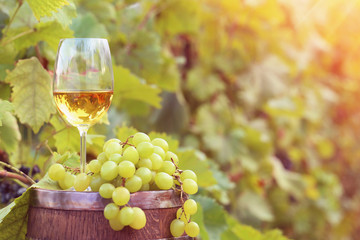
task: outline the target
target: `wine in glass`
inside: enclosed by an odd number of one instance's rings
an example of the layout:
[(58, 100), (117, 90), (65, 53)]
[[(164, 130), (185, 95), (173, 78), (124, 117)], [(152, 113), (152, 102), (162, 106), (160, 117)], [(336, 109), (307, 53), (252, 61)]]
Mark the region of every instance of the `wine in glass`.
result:
[(80, 135), (80, 173), (85, 172), (86, 160), (86, 135), (89, 127), (99, 121), (107, 111), (111, 103), (113, 92), (113, 76), (111, 56), (109, 46), (106, 39), (89, 38), (72, 38), (70, 39), (62, 39), (59, 44), (55, 65), (53, 87), (53, 96), (57, 107), (62, 117), (70, 124), (78, 128)]

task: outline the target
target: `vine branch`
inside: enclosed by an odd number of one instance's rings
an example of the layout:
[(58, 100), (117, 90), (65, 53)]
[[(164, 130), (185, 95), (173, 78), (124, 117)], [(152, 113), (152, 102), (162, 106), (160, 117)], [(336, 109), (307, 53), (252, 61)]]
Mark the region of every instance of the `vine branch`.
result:
[[(26, 183), (26, 182), (25, 182), (18, 178), (19, 177), (22, 177), (26, 179), (28, 184), (35, 184), (36, 182), (31, 178), (23, 172), (16, 168), (12, 166), (11, 165), (0, 161), (0, 165), (4, 166), (2, 167), (7, 167), (16, 172), (18, 177), (12, 177)], [(9, 177), (12, 176), (13, 173), (11, 173), (5, 170), (2, 170), (1, 173)], [(6, 173), (8, 174), (5, 174)]]

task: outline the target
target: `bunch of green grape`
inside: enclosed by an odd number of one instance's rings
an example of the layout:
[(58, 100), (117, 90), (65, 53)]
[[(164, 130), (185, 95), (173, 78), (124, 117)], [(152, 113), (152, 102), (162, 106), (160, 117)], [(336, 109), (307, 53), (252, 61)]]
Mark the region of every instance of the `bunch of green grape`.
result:
[(183, 194), (194, 194), (198, 191), (197, 178), (196, 174), (190, 170), (183, 171), (178, 168), (179, 160), (177, 155), (169, 150), (168, 142), (161, 138), (156, 138), (152, 140), (146, 133), (138, 132), (123, 142), (118, 139), (111, 139), (106, 142), (103, 147), (103, 152), (98, 155), (96, 159), (89, 162), (86, 167), (86, 173), (78, 173), (72, 169), (67, 168), (58, 163), (51, 166), (48, 172), (49, 177), (53, 180), (58, 181), (60, 187), (65, 190), (73, 188), (77, 191), (84, 191), (90, 189), (97, 192), (104, 198), (113, 200), (104, 209), (104, 217), (109, 220), (110, 225), (113, 230), (118, 231), (124, 228), (124, 226), (129, 226), (135, 229), (142, 229), (146, 224), (146, 217), (144, 212), (140, 208), (134, 207), (130, 207), (128, 203), (131, 197), (131, 193), (141, 191), (174, 189), (176, 191), (181, 191), (182, 207), (178, 209), (175, 219), (171, 222), (170, 231), (174, 237), (182, 236), (184, 232), (191, 237), (196, 237), (199, 233), (199, 228), (198, 224), (192, 221), (190, 216), (196, 213), (197, 209), (197, 205), (195, 201), (191, 199), (184, 201)]

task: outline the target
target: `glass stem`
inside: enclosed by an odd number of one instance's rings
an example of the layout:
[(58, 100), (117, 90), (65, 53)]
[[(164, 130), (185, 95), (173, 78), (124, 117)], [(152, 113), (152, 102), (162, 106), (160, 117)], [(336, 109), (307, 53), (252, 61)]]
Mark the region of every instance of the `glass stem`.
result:
[(86, 137), (88, 129), (88, 127), (78, 127), (78, 128), (80, 135), (80, 173), (85, 173), (86, 163)]

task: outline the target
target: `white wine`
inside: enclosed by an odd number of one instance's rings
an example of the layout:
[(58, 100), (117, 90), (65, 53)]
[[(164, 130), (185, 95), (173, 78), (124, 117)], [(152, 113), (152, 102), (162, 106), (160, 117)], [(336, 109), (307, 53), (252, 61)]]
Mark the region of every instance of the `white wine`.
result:
[(94, 124), (101, 119), (101, 118), (107, 111), (111, 103), (113, 91), (55, 91), (53, 94), (56, 105), (59, 111), (64, 118), (73, 126), (86, 125), (90, 126)]

